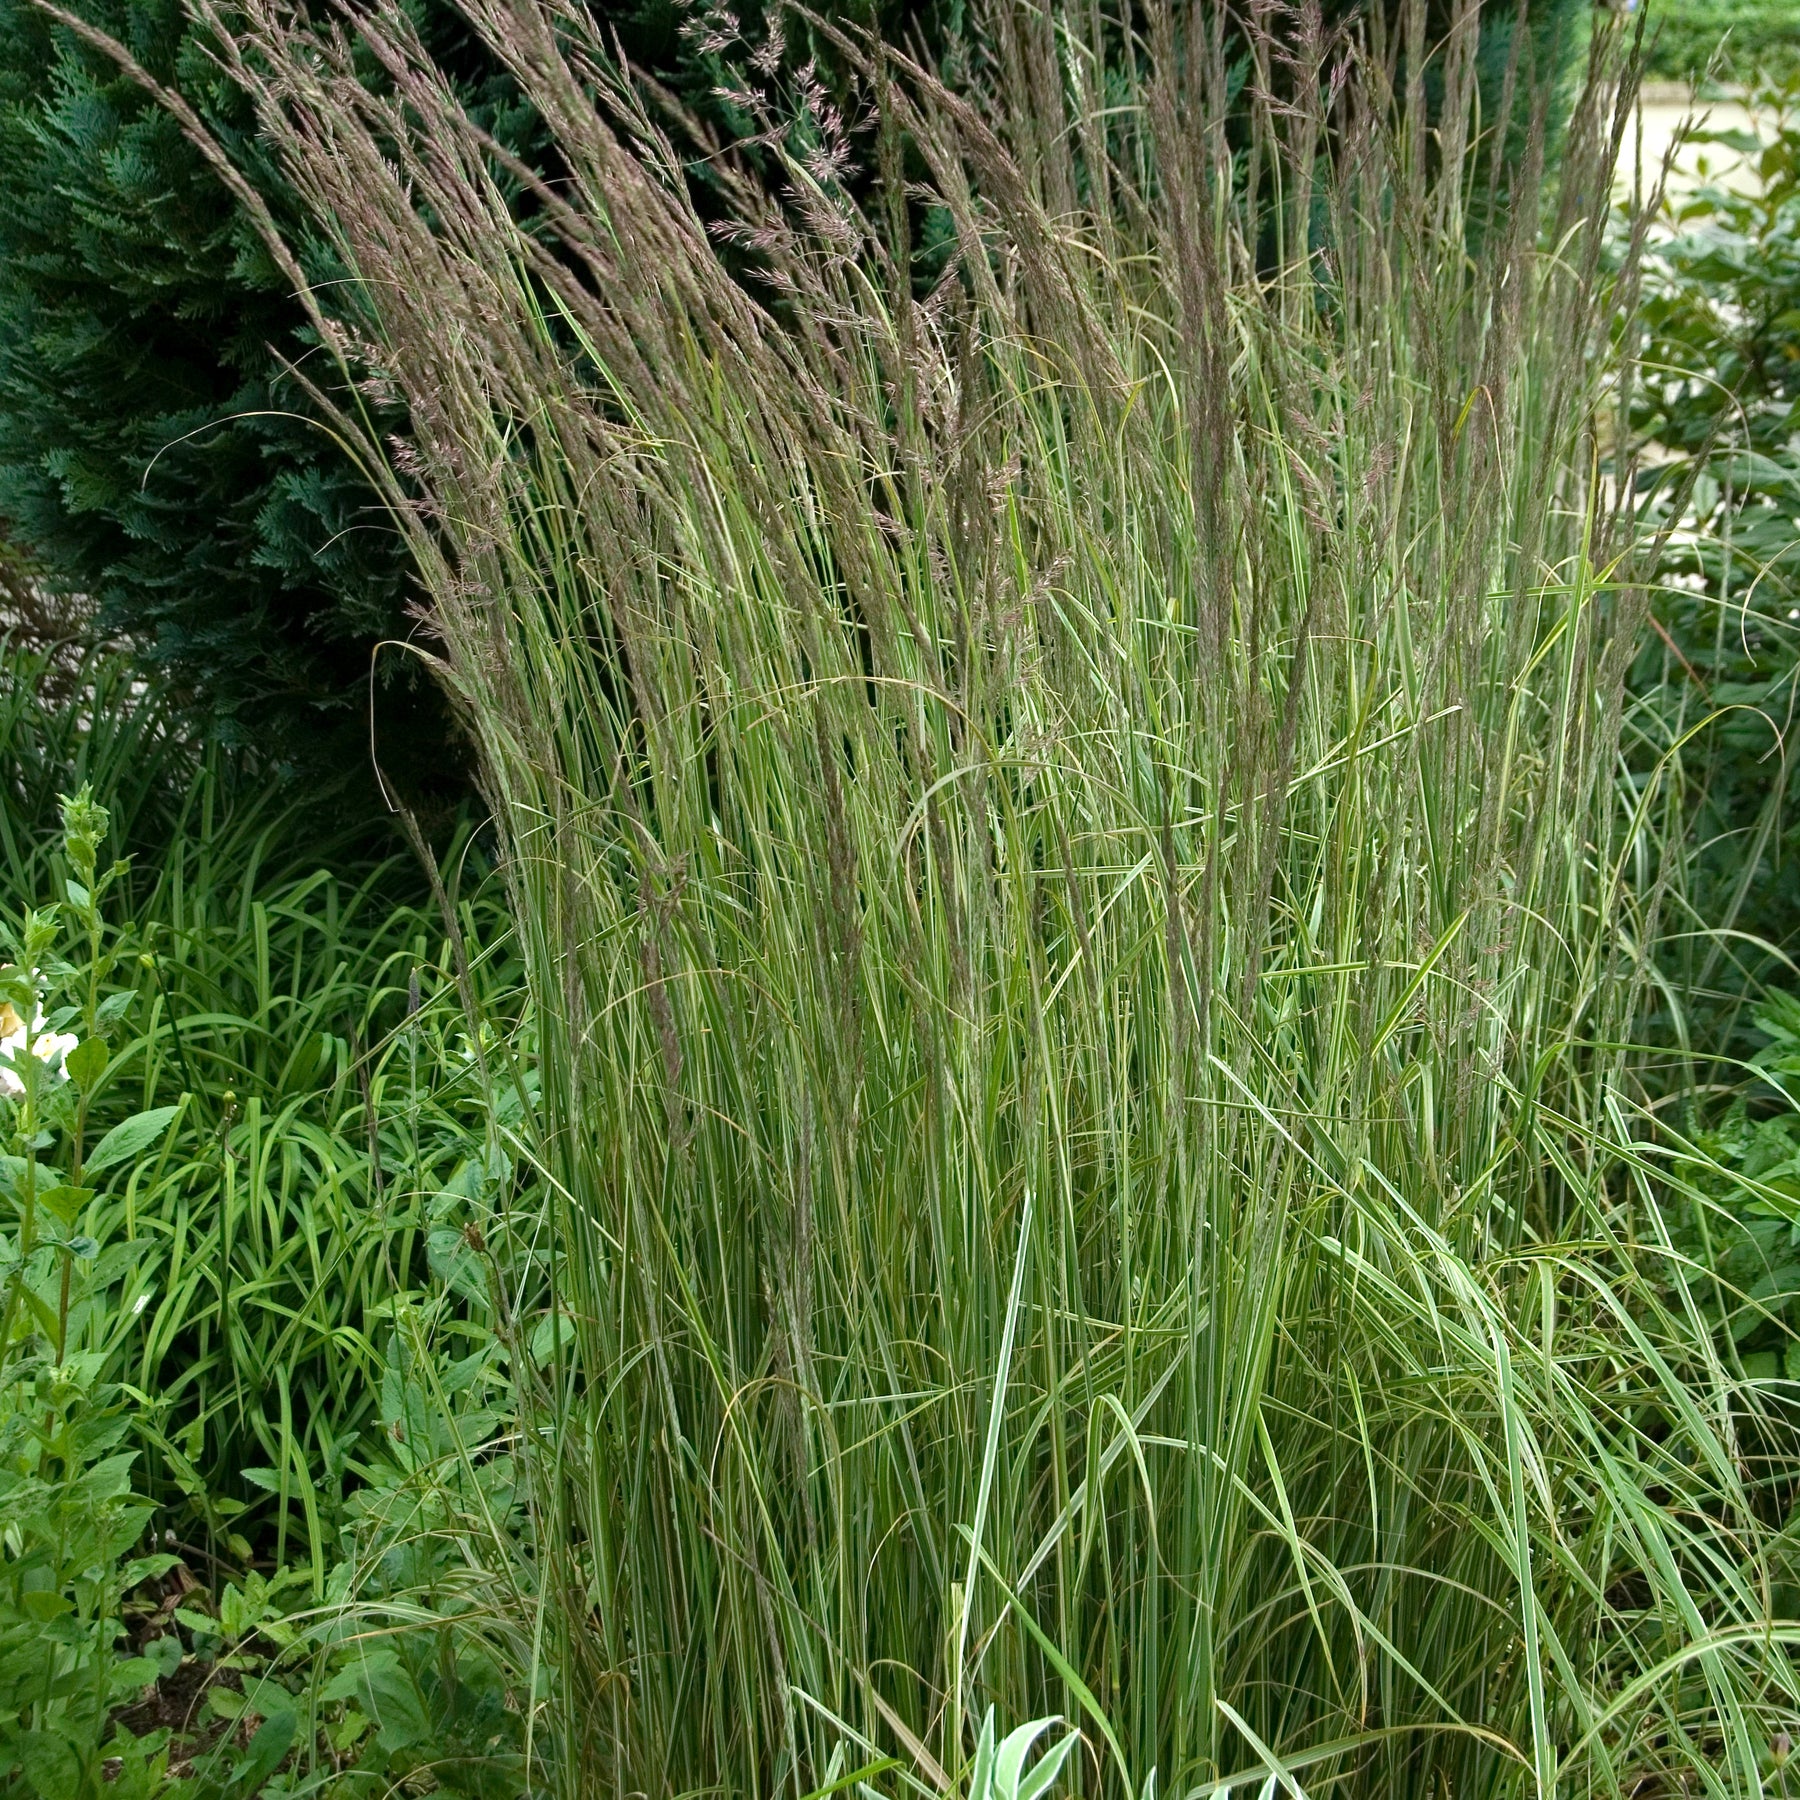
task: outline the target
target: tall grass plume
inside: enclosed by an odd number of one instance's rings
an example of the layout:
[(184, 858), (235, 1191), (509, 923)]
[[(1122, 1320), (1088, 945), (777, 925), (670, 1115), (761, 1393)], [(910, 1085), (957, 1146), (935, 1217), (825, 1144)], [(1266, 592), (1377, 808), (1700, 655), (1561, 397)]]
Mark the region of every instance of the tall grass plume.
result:
[[(879, 1793), (961, 1791), (982, 1722), (1063, 1714), (1084, 1736), (1061, 1778), (1072, 1793), (1197, 1796), (1228, 1782), (1350, 1795), (1758, 1793), (1797, 1698), (1772, 1501), (1743, 1474), (1747, 1393), (1714, 1349), (1666, 1236), (1635, 1119), (1631, 1034), (1655, 918), (1645, 802), (1620, 776), (1621, 681), (1643, 608), (1624, 484), (1602, 478), (1636, 251), (1608, 252), (1610, 171), (1629, 116), (1630, 62), (1603, 30), (1567, 126), (1523, 63), (1487, 79), (1475, 3), (1428, 44), (1420, 3), (1329, 33), (1313, 10), (992, 5), (970, 27), (955, 80), (803, 15), (841, 80), (749, 45), (740, 100), (754, 143), (698, 145), (571, 0), (467, 0), (468, 17), (544, 120), (558, 176), (534, 177), (464, 114), (393, 0), (310, 25), (273, 0), (207, 15), (343, 274), (312, 301), (369, 410), (341, 414), (412, 541), (442, 674), (478, 742), (542, 1037), (542, 1141), (568, 1326), (535, 1436), (537, 1576), (553, 1723), (539, 1750), (569, 1792), (807, 1794), (860, 1768)], [(372, 424), (397, 396), (411, 419), (403, 441)]]

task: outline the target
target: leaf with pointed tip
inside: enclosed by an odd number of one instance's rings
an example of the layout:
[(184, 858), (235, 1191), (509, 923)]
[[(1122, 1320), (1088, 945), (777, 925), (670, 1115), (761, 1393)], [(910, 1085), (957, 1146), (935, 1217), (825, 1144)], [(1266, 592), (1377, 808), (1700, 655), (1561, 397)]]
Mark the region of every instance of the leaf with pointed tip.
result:
[(1065, 1763), (1080, 1740), (1078, 1732), (1070, 1730), (1057, 1742), (1047, 1748), (1018, 1788), (1016, 1800), (1038, 1800), (1047, 1793), (1060, 1774)]
[(993, 1786), (996, 1800), (1017, 1800), (1024, 1764), (1032, 1746), (1041, 1735), (1060, 1720), (1055, 1717), (1045, 1717), (1024, 1724), (1012, 1731), (1000, 1744), (995, 1759)]
[(85, 1165), (86, 1172), (90, 1174), (137, 1157), (161, 1138), (180, 1110), (180, 1104), (152, 1108), (132, 1116), (110, 1130), (97, 1146)]

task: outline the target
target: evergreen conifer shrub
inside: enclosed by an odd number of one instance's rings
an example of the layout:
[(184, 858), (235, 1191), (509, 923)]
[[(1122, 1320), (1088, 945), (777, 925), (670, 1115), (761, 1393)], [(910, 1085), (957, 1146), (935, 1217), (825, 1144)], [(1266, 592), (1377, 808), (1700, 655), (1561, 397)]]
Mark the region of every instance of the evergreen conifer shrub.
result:
[[(170, 117), (126, 75), (58, 28), (27, 0), (0, 0), (0, 514), (56, 584), (92, 597), (104, 627), (125, 633), (175, 676), (211, 730), (306, 764), (335, 751), (341, 733), (361, 731), (360, 707), (371, 642), (407, 631), (404, 561), (389, 520), (343, 450), (306, 414), (302, 394), (280, 376), (281, 359), (306, 359), (303, 315), (230, 197)], [(224, 140), (254, 163), (244, 118), (175, 0), (111, 0), (90, 10), (159, 79), (182, 90)]]

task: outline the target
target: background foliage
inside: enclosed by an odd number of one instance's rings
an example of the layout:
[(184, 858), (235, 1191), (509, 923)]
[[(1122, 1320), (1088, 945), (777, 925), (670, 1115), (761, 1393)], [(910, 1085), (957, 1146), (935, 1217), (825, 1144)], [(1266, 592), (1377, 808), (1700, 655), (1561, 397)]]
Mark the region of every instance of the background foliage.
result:
[(1726, 50), (1717, 72), (1729, 80), (1753, 85), (1760, 79), (1784, 81), (1800, 73), (1800, 7), (1792, 0), (1650, 0), (1648, 11), (1651, 34), (1647, 74), (1652, 80), (1695, 81), (1710, 71), (1723, 43)]
[(1722, 149), (1750, 152), (1755, 179), (1748, 187), (1707, 185), (1681, 197), (1648, 263), (1643, 317), (1645, 378), (1630, 421), (1653, 461), (1641, 480), (1650, 519), (1671, 529), (1658, 612), (1661, 634), (1646, 638), (1633, 678), (1680, 752), (1700, 852), (1678, 889), (1686, 931), (1674, 944), (1690, 1006), (1725, 1010), (1726, 1043), (1742, 1054), (1748, 1045), (1729, 1036), (1729, 1010), (1756, 980), (1787, 976), (1800, 928), (1800, 826), (1794, 809), (1796, 675), (1800, 668), (1800, 269), (1800, 116), (1779, 92), (1768, 100), (1757, 137), (1727, 134)]

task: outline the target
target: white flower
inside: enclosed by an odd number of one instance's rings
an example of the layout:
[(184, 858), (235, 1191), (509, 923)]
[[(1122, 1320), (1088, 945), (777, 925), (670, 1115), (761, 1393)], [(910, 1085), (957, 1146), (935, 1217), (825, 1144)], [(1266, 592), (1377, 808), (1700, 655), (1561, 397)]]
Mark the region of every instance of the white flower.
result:
[[(24, 1092), (24, 1082), (8, 1059), (22, 1055), (26, 1048), (27, 1034), (20, 1016), (10, 1003), (0, 1002), (0, 1093), (17, 1096)], [(43, 1014), (38, 1012), (30, 1034), (30, 1052), (47, 1064), (54, 1064), (58, 1076), (67, 1079), (61, 1062), (77, 1045), (78, 1039), (72, 1034), (46, 1031)]]

